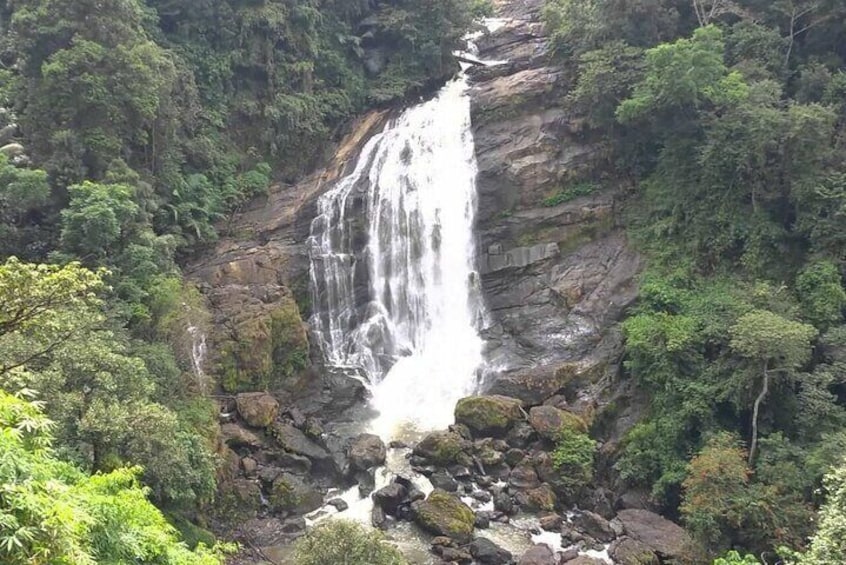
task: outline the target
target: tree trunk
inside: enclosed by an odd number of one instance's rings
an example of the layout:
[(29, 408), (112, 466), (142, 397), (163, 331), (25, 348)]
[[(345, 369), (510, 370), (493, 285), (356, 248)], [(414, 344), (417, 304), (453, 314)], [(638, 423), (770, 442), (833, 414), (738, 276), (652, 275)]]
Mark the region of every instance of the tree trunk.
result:
[(769, 373), (767, 368), (767, 364), (765, 361), (763, 372), (763, 386), (761, 391), (755, 401), (753, 410), (752, 429), (752, 435), (749, 454), (748, 464), (752, 466), (756, 455), (758, 436), (758, 422), (760, 407), (761, 404), (767, 395), (769, 387)]

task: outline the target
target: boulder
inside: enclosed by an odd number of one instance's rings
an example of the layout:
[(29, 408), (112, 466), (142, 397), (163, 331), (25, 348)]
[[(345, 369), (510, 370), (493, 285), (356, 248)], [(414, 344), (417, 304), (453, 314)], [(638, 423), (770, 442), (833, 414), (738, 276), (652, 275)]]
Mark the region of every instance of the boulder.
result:
[(386, 513), (390, 515), (395, 515), (398, 507), (406, 497), (408, 492), (406, 488), (402, 485), (394, 482), (373, 493), (372, 496), (374, 503), (383, 508)]
[(387, 450), (385, 445), (380, 437), (372, 434), (362, 434), (353, 439), (349, 449), (348, 455), (350, 468), (355, 471), (365, 471), (370, 468), (379, 466), (385, 463)]
[(559, 532), (564, 522), (563, 518), (557, 514), (548, 514), (539, 518), (539, 523), (541, 528), (546, 531), (553, 532)]
[(279, 413), (279, 403), (272, 395), (262, 392), (255, 393), (244, 393), (236, 395), (236, 402), (237, 410), (242, 419), (250, 426), (257, 428), (264, 428), (273, 423)]
[(491, 394), (499, 394), (519, 399), (523, 402), (524, 406), (533, 406), (541, 404), (573, 381), (579, 379), (585, 370), (576, 363), (564, 363), (557, 365), (528, 368), (502, 374), (497, 376), (490, 389)]
[(446, 563), (470, 564), (473, 560), (472, 555), (468, 552), (462, 549), (452, 547), (438, 546), (438, 553)]
[(651, 548), (645, 544), (629, 537), (623, 537), (614, 541), (609, 548), (609, 554), (616, 564), (621, 565), (659, 565), (660, 561), (657, 556)]
[(542, 484), (538, 487), (517, 494), (516, 497), (522, 508), (522, 510), (530, 512), (549, 511), (554, 510), (557, 503), (557, 498), (551, 487), (547, 484)]
[(694, 542), (686, 531), (681, 527), (657, 514), (646, 510), (632, 509), (619, 511), (617, 518), (622, 524), (626, 535), (650, 548), (663, 560), (685, 561), (690, 559), (694, 548)]
[(433, 534), (451, 538), (462, 544), (470, 542), (474, 531), (475, 513), (456, 496), (436, 488), (426, 500), (413, 503), (412, 508), (414, 521), (423, 529)]
[(526, 422), (517, 422), (508, 433), (506, 437), (507, 443), (514, 448), (523, 449), (527, 448), (537, 437), (536, 433), (532, 427)]
[(519, 490), (524, 490), (533, 489), (539, 487), (541, 483), (537, 473), (532, 465), (527, 462), (523, 462), (511, 470), (508, 480), (509, 486)]
[(518, 561), (518, 565), (557, 565), (558, 563), (550, 547), (544, 544), (539, 544), (534, 546), (524, 553)]
[(290, 425), (277, 423), (273, 428), (273, 435), (284, 449), (292, 453), (306, 457), (313, 461), (331, 461), (331, 456), (327, 450), (313, 442), (300, 430)]
[(440, 465), (447, 465), (455, 462), (457, 457), (467, 446), (468, 442), (455, 432), (445, 431), (437, 431), (429, 434), (422, 439), (413, 450), (414, 455), (419, 456), (430, 462)]
[(529, 422), (533, 429), (542, 437), (551, 441), (555, 441), (562, 429), (567, 429), (580, 432), (587, 432), (587, 427), (584, 421), (578, 416), (569, 412), (564, 411), (552, 406), (545, 405), (531, 408), (529, 412)]
[(491, 396), (474, 396), (461, 399), (457, 404), (455, 410), (455, 418), (457, 423), (466, 425), (475, 434), (485, 436), (504, 436), (509, 429), (522, 418), (521, 403), (518, 399), (496, 395)]
[(595, 513), (587, 511), (583, 511), (576, 514), (572, 520), (573, 527), (580, 531), (601, 542), (609, 542), (615, 539), (616, 535), (608, 520)]
[(458, 484), (446, 471), (438, 471), (431, 475), (430, 480), (433, 486), (433, 487), (450, 492), (456, 492), (458, 489)]
[(258, 448), (262, 446), (262, 441), (256, 434), (251, 431), (246, 429), (240, 425), (232, 423), (227, 423), (220, 427), (222, 439), (229, 447), (234, 448), (244, 447), (249, 448)]
[(507, 565), (512, 563), (513, 557), (511, 553), (485, 538), (476, 538), (470, 545), (470, 553), (477, 562), (484, 565)]
[(272, 484), (269, 501), (274, 511), (279, 512), (287, 512), (299, 514), (305, 514), (322, 506), (323, 502), (323, 494), (314, 487), (299, 477), (283, 472)]

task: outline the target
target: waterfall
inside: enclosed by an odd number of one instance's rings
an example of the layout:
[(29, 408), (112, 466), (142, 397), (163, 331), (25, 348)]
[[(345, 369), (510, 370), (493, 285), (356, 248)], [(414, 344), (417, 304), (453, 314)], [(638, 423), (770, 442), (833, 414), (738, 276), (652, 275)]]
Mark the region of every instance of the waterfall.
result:
[(191, 338), (190, 351), (192, 369), (201, 392), (206, 393), (206, 376), (204, 372), (204, 365), (207, 351), (206, 338), (206, 334), (201, 329), (194, 325), (188, 325), (187, 332)]
[(380, 413), (372, 429), (387, 437), (406, 425), (422, 431), (451, 424), (455, 401), (475, 391), (483, 344), (478, 332), (485, 316), (480, 290), (473, 230), (476, 207), (476, 162), (470, 119), (470, 105), (465, 78), (459, 77), (447, 84), (435, 98), (407, 110), (366, 143), (353, 172), (338, 182), (318, 200), (318, 214), (312, 224), (309, 248), (314, 311), (312, 327), (328, 365), (362, 370), (371, 386), (373, 407)]

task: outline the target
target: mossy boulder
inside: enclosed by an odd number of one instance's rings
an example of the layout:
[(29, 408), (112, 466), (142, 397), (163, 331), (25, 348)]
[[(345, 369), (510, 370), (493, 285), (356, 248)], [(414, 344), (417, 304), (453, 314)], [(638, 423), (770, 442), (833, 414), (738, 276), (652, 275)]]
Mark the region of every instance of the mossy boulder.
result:
[(415, 502), (412, 507), (415, 522), (423, 529), (433, 534), (448, 537), (462, 544), (470, 543), (473, 535), (475, 520), (475, 513), (456, 496), (439, 489), (435, 489), (426, 500)]
[(536, 432), (542, 437), (551, 441), (557, 440), (560, 433), (563, 429), (585, 433), (587, 430), (587, 426), (583, 419), (577, 415), (557, 408), (553, 406), (544, 405), (531, 408), (529, 412), (529, 423)]
[(456, 423), (466, 425), (475, 435), (490, 436), (503, 436), (517, 422), (522, 418), (521, 401), (514, 398), (497, 395), (491, 396), (474, 396), (461, 399), (457, 404), (455, 410)]
[(236, 396), (236, 404), (238, 412), (241, 417), (249, 426), (257, 428), (264, 428), (270, 425), (277, 418), (279, 411), (279, 403), (274, 397), (266, 393), (243, 393)]
[(448, 465), (455, 462), (457, 458), (465, 449), (469, 447), (469, 443), (457, 433), (450, 431), (437, 431), (429, 434), (422, 439), (414, 448), (414, 454), (424, 458), (431, 463), (439, 465)]
[(272, 509), (276, 512), (287, 512), (299, 514), (305, 514), (320, 507), (323, 502), (323, 495), (317, 489), (306, 483), (303, 479), (291, 474), (284, 473), (273, 481), (268, 500)]
[(298, 306), (292, 297), (284, 296), (270, 307), (259, 310), (252, 308), (246, 309), (243, 315), (232, 321), (232, 326), (229, 330), (230, 336), (219, 345), (218, 370), (224, 390), (232, 392), (282, 388), (291, 379), (309, 365), (309, 346), (307, 334)]

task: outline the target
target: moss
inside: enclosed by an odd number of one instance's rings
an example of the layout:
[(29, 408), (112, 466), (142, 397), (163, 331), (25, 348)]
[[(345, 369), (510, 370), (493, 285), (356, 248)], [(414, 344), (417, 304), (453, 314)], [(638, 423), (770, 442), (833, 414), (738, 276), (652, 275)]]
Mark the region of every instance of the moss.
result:
[(260, 313), (239, 323), (235, 330), (233, 339), (220, 346), (218, 369), (222, 387), (228, 392), (242, 392), (277, 388), (309, 366), (309, 344), (299, 309), (295, 301), (290, 297), (285, 299), (275, 308), (268, 312)]
[(548, 207), (553, 207), (576, 199), (583, 196), (588, 196), (596, 192), (601, 188), (598, 184), (591, 182), (579, 182), (561, 188), (542, 202), (543, 206)]
[(455, 462), (457, 457), (462, 451), (462, 439), (457, 433), (440, 431), (431, 433), (421, 440), (415, 448), (414, 453), (423, 457), (434, 464), (443, 465), (448, 465)]
[(567, 430), (575, 432), (586, 433), (588, 428), (586, 422), (579, 416), (573, 413), (565, 411), (560, 411), (561, 423), (561, 429)]
[(294, 509), (300, 504), (301, 500), (297, 493), (295, 488), (287, 481), (282, 477), (273, 482), (269, 498), (270, 505), (276, 511), (289, 511)]
[(443, 535), (464, 543), (468, 543), (472, 537), (475, 520), (475, 513), (455, 496), (436, 488), (426, 500), (416, 506), (416, 520), (423, 528), (437, 535)]
[(459, 401), (455, 409), (455, 422), (467, 425), (472, 431), (483, 434), (500, 434), (506, 431), (522, 417), (521, 402), (517, 399), (496, 395), (492, 396), (477, 396), (465, 398)]

